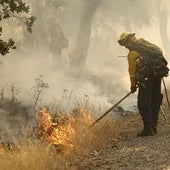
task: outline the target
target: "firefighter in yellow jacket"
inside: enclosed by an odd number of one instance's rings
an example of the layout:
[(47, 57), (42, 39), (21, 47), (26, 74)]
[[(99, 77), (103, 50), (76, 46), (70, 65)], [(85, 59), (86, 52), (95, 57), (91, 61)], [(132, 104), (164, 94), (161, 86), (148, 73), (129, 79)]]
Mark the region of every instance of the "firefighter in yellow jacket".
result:
[[(144, 79), (140, 79), (139, 75), (141, 75), (140, 72), (143, 68), (142, 57), (140, 53), (135, 50), (134, 51), (134, 46), (140, 42), (140, 40), (144, 41), (144, 39), (136, 39), (135, 33), (129, 33), (125, 32), (120, 35), (120, 36), (118, 43), (122, 46), (126, 47), (129, 51), (127, 58), (128, 58), (129, 69), (129, 74), (131, 83), (131, 87), (130, 88), (132, 93), (136, 92), (137, 88), (138, 87), (139, 87), (138, 92), (138, 103), (137, 101), (139, 112), (142, 118), (144, 127), (142, 131), (136, 135), (139, 137), (148, 136), (151, 136), (157, 133), (157, 128), (159, 112), (162, 99), (161, 88), (161, 78), (157, 77), (149, 77)], [(160, 48), (155, 45), (154, 46), (158, 48), (159, 55), (162, 55), (162, 50), (161, 52)]]

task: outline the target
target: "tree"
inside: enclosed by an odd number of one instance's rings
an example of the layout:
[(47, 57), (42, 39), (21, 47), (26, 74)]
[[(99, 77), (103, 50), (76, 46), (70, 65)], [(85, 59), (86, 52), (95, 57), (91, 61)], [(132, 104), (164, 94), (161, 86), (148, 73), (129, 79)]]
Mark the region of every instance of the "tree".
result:
[[(27, 31), (31, 33), (32, 31), (32, 27), (34, 22), (36, 18), (34, 16), (30, 16), (28, 15), (30, 8), (28, 5), (21, 0), (0, 0), (0, 22), (2, 22), (4, 20), (11, 18), (16, 18), (20, 20), (27, 27)], [(1, 55), (5, 55), (10, 52), (8, 51), (11, 49), (15, 49), (15, 42), (11, 38), (7, 41), (3, 41), (5, 40), (0, 39), (0, 53)], [(3, 31), (2, 27), (0, 27), (0, 36), (2, 35)]]
[(166, 53), (166, 55), (170, 55), (170, 39), (168, 35), (168, 12), (167, 8), (168, 4), (166, 4), (166, 3), (162, 5), (162, 8), (158, 7), (158, 16), (159, 26), (160, 36)]
[[(169, 50), (169, 45), (168, 45), (170, 41), (168, 35), (167, 29), (168, 23), (168, 10), (167, 6), (169, 5), (169, 1), (167, 0), (163, 0), (159, 1), (151, 0), (150, 1), (146, 0), (141, 1), (129, 0), (119, 0), (119, 3), (115, 0), (94, 0), (96, 1), (91, 0), (88, 0), (84, 1), (84, 8), (79, 27), (75, 51), (74, 50), (73, 60), (71, 64), (73, 70), (75, 69), (76, 70), (83, 71), (85, 67), (87, 56), (88, 49), (91, 30), (93, 20), (97, 11), (97, 7), (101, 7), (99, 9), (101, 13), (106, 17), (112, 17), (113, 21), (115, 21), (115, 23), (119, 23), (120, 25), (124, 26), (125, 30), (129, 32), (134, 31), (134, 28), (140, 28), (145, 26), (149, 26), (152, 22), (156, 22), (159, 24), (160, 34), (161, 39), (165, 48), (165, 51), (168, 52)], [(115, 33), (117, 33), (117, 30), (115, 30)], [(165, 3), (163, 7), (163, 2)]]
[(93, 1), (93, 0), (88, 1), (86, 0), (85, 3), (83, 13), (81, 18), (80, 25), (77, 38), (77, 43), (76, 48), (74, 52), (74, 57), (72, 62), (71, 65), (73, 71), (75, 70), (84, 71), (85, 67), (85, 66), (87, 55), (89, 44), (91, 32), (91, 28), (93, 19), (97, 10), (97, 8), (100, 4), (101, 0), (97, 0)]

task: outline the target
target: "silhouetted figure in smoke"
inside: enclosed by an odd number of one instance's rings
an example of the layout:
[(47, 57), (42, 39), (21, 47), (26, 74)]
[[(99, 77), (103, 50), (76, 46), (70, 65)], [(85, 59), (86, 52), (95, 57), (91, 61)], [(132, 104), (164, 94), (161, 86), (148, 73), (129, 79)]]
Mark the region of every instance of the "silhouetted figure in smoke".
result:
[(54, 17), (51, 17), (47, 19), (51, 21), (47, 23), (51, 24), (49, 26), (49, 48), (52, 55), (53, 61), (55, 67), (60, 69), (60, 67), (61, 69), (63, 65), (62, 62), (62, 56), (61, 58), (62, 51), (63, 49), (68, 47), (69, 42), (67, 38), (65, 37), (63, 32), (60, 26), (58, 25), (60, 24), (55, 23), (55, 19)]

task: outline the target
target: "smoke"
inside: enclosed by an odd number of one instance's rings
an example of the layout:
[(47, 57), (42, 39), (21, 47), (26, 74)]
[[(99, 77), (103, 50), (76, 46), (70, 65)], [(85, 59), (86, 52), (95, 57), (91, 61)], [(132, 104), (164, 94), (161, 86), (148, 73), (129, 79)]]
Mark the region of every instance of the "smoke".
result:
[[(73, 75), (68, 74), (70, 67), (69, 63), (71, 59), (75, 46), (75, 43), (82, 12), (85, 4), (77, 0), (66, 2), (62, 7), (62, 5), (54, 11), (52, 4), (49, 9), (46, 5), (48, 2), (44, 1), (40, 10), (37, 14), (37, 19), (50, 15), (56, 15), (55, 23), (56, 21), (61, 27), (65, 36), (69, 39), (69, 44), (68, 48), (62, 50), (62, 62), (64, 63), (65, 70), (55, 69), (55, 63), (57, 59), (53, 58), (51, 53), (46, 45), (37, 41), (33, 47), (34, 49), (27, 47), (22, 45), (23, 41), (25, 41), (23, 36), (28, 36), (25, 38), (37, 39), (41, 37), (37, 34), (43, 29), (47, 31), (47, 24), (44, 19), (43, 25), (33, 28), (34, 31), (32, 35), (25, 35), (24, 30), (19, 23), (14, 28), (14, 34), (12, 34), (12, 29), (6, 22), (7, 33), (16, 39), (18, 46), (17, 50), (4, 58), (0, 69), (1, 83), (16, 82), (19, 86), (23, 88), (23, 91), (28, 91), (34, 84), (35, 78), (42, 74), (49, 84), (51, 90), (56, 92), (53, 94), (59, 93), (64, 89), (69, 89), (69, 91), (75, 91), (74, 87), (77, 87), (85, 89), (86, 93), (96, 93), (96, 85), (90, 80), (83, 80), (83, 87), (81, 84), (81, 78), (79, 82), (71, 76), (71, 80), (66, 78)], [(105, 81), (110, 81), (112, 86), (116, 85), (113, 93), (119, 93), (123, 88), (122, 94), (129, 90), (129, 81), (127, 69), (127, 63), (126, 58), (121, 58), (117, 56), (126, 56), (128, 51), (118, 45), (117, 41), (122, 31), (131, 31), (136, 33), (137, 37), (147, 37), (147, 39), (157, 44), (163, 48), (159, 34), (159, 30), (158, 23), (152, 22), (144, 27), (135, 27), (139, 23), (134, 23), (131, 27), (132, 30), (126, 30), (125, 26), (122, 21), (127, 19), (121, 14), (116, 21), (113, 15), (117, 16), (116, 8), (122, 8), (122, 11), (127, 12), (126, 6), (129, 2), (136, 6), (130, 8), (138, 8), (139, 4), (128, 1), (121, 1), (117, 4), (113, 1), (106, 1), (102, 2), (94, 17), (91, 32), (90, 43), (87, 56), (86, 70), (94, 75), (100, 76), (101, 80), (100, 81), (104, 84)], [(39, 3), (31, 2), (33, 11), (34, 12), (38, 5), (41, 5), (40, 0)], [(144, 1), (143, 4), (145, 10), (150, 7), (146, 5), (153, 5), (152, 3), (148, 4)], [(97, 86), (99, 93), (104, 90)], [(84, 87), (88, 87), (91, 83), (91, 89)], [(48, 38), (49, 34), (43, 36)], [(115, 10), (111, 13), (112, 8)], [(133, 21), (129, 20), (129, 24)], [(141, 10), (137, 15), (140, 15)], [(104, 93), (104, 98), (107, 97)]]
[[(125, 31), (135, 32), (137, 36), (145, 38), (164, 49), (161, 37), (159, 33), (159, 25), (158, 21), (150, 18), (154, 18), (149, 11), (151, 7), (156, 11), (156, 7), (160, 2), (153, 2), (147, 3), (143, 0), (139, 4), (134, 1), (102, 1), (94, 16), (91, 28), (91, 33), (85, 68), (87, 70), (81, 75), (78, 71), (74, 74), (70, 72), (70, 67), (76, 45), (76, 39), (78, 32), (82, 14), (85, 4), (83, 1), (75, 0), (67, 1), (58, 8), (52, 5), (48, 8), (47, 3), (52, 1), (44, 1), (43, 5), (40, 1), (30, 1), (32, 12), (36, 16), (38, 21), (33, 28), (33, 33), (29, 35), (18, 21), (8, 21), (4, 23), (4, 38), (12, 37), (16, 40), (17, 49), (9, 53), (6, 57), (1, 59), (2, 63), (0, 66), (0, 75), (1, 79), (0, 86), (7, 86), (4, 94), (10, 98), (11, 94), (9, 87), (13, 83), (19, 91), (17, 96), (18, 100), (25, 104), (33, 104), (32, 87), (35, 86), (35, 79), (42, 74), (43, 81), (48, 83), (49, 87), (41, 94), (40, 106), (51, 105), (62, 106), (63, 111), (68, 112), (77, 106), (89, 108), (95, 115), (100, 115), (109, 108), (122, 97), (128, 93), (130, 85), (128, 71), (127, 58), (117, 56), (126, 56), (128, 51), (118, 45), (117, 41), (121, 33)], [(50, 49), (49, 44), (52, 34), (51, 28), (56, 24), (59, 24), (63, 32), (63, 34), (69, 41), (68, 47), (61, 50), (61, 54), (55, 56)], [(120, 105), (127, 110), (133, 110), (133, 105), (136, 105), (136, 95), (132, 95)], [(0, 116), (1, 120), (5, 122), (2, 126), (3, 131), (8, 130), (7, 116)], [(57, 65), (57, 57), (61, 57), (62, 68)], [(4, 114), (4, 110), (1, 110), (0, 115), (9, 115), (9, 111)], [(48, 20), (52, 15), (55, 19), (51, 22)], [(144, 18), (144, 10), (149, 18)], [(135, 15), (131, 12), (135, 9)], [(138, 9), (145, 9), (138, 11)], [(131, 6), (128, 6), (130, 2)]]

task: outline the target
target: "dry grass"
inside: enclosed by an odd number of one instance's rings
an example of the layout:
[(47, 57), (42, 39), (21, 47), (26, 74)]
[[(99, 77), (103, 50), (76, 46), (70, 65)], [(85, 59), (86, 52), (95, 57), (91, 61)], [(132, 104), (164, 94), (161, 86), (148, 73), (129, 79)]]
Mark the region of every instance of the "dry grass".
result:
[(49, 170), (47, 169), (51, 170), (55, 169), (55, 163), (54, 156), (53, 152), (50, 151), (50, 147), (39, 142), (40, 141), (33, 142), (25, 141), (23, 145), (22, 143), (22, 146), (19, 144), (15, 146), (17, 148), (15, 148), (11, 151), (6, 151), (5, 153), (1, 153), (0, 156), (0, 169), (3, 170), (10, 170), (8, 169), (15, 170)]
[[(119, 121), (111, 118), (106, 117), (101, 121), (93, 126), (91, 125), (94, 120), (90, 113), (84, 109), (75, 109), (73, 113), (66, 118), (60, 117), (60, 119), (56, 118), (57, 124), (57, 133), (55, 133), (55, 143), (49, 142), (52, 138), (48, 138), (47, 140), (37, 140), (35, 141), (27, 139), (22, 142), (17, 142), (14, 148), (6, 149), (0, 149), (0, 170), (41, 170), (64, 170), (81, 169), (81, 167), (90, 166), (87, 161), (91, 162), (86, 158), (90, 155), (100, 155), (100, 152), (110, 145), (114, 145), (114, 142), (125, 141), (129, 140), (132, 135), (136, 135), (136, 132), (141, 129), (140, 116), (126, 116)], [(53, 122), (49, 122), (43, 129), (44, 135), (49, 137), (48, 132), (48, 125)], [(51, 145), (51, 143), (54, 144), (56, 145)]]
[[(33, 141), (29, 141), (28, 139), (23, 142), (18, 142), (13, 149), (9, 151), (8, 148), (4, 153), (1, 149), (0, 156), (0, 170), (7, 170), (11, 169), (16, 170), (40, 170), (66, 169), (70, 169), (71, 165), (75, 163), (80, 161), (80, 159), (90, 153), (97, 152), (107, 146), (107, 145), (111, 138), (116, 138), (115, 128), (117, 123), (112, 119), (106, 119), (99, 123), (94, 126), (90, 126), (94, 120), (87, 111), (83, 109), (78, 109), (80, 110), (76, 110), (76, 114), (72, 117), (69, 118), (69, 126), (64, 124), (63, 127), (69, 129), (69, 133), (64, 133), (68, 135), (63, 135), (63, 137), (69, 137), (69, 141), (64, 143), (62, 147), (58, 151), (58, 144), (56, 148), (50, 143), (42, 143), (42, 140)], [(74, 147), (70, 147), (70, 143), (72, 146)], [(63, 152), (57, 152), (61, 150)]]
[(102, 149), (106, 146), (107, 146), (109, 139), (116, 137), (115, 128), (115, 121), (113, 120), (106, 120), (102, 122), (97, 124), (94, 126), (88, 126), (82, 123), (81, 124), (77, 123), (73, 125), (76, 130), (75, 132), (75, 136), (73, 139), (74, 151), (77, 153), (75, 154), (85, 155), (89, 153), (90, 152), (97, 151)]

